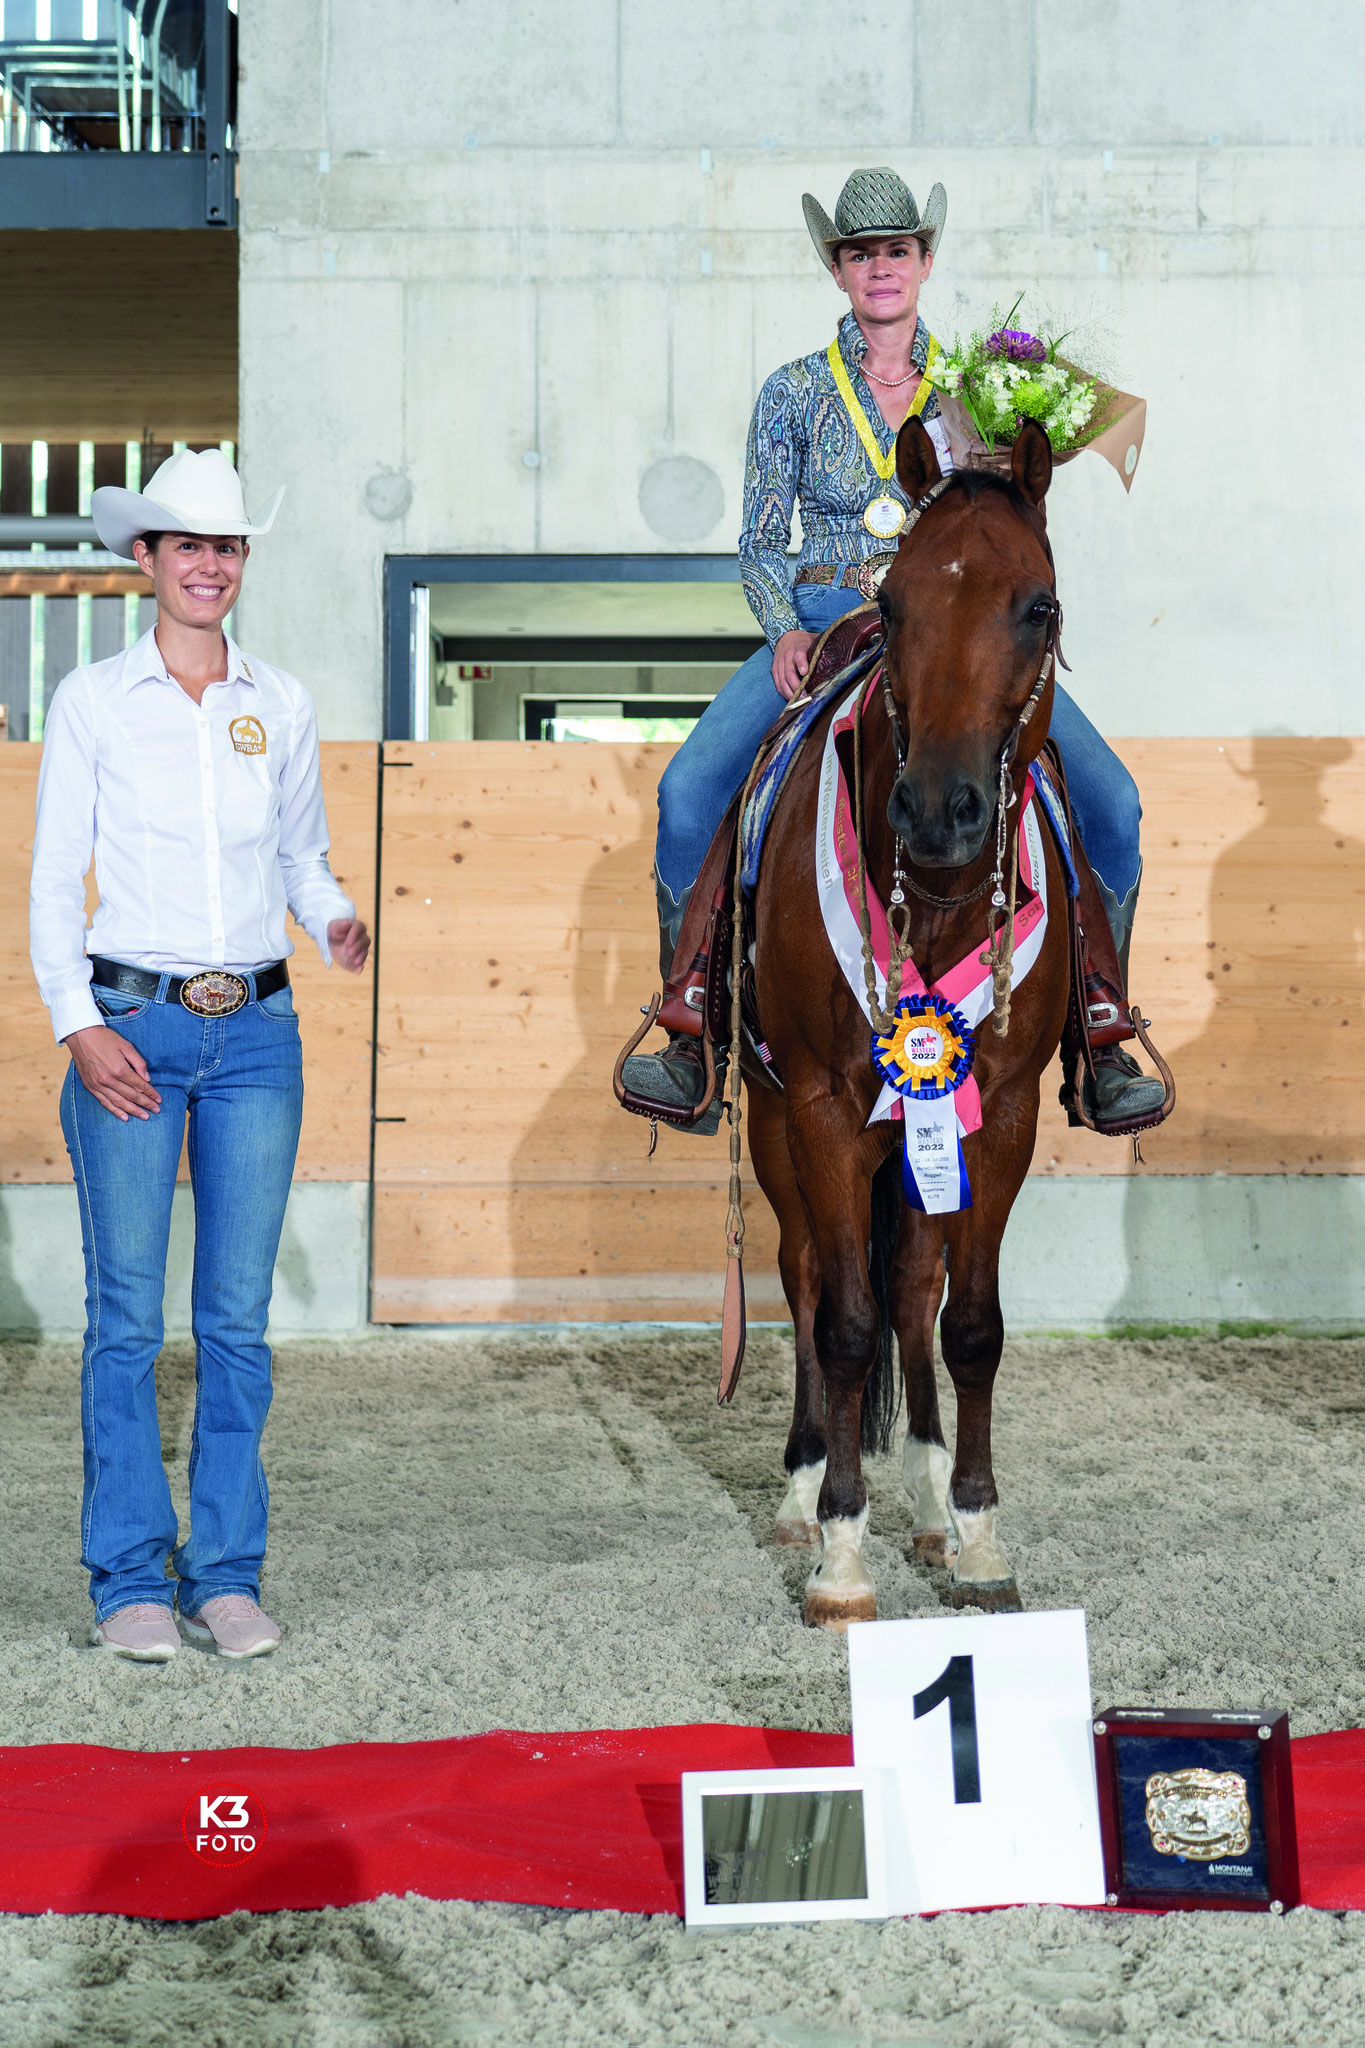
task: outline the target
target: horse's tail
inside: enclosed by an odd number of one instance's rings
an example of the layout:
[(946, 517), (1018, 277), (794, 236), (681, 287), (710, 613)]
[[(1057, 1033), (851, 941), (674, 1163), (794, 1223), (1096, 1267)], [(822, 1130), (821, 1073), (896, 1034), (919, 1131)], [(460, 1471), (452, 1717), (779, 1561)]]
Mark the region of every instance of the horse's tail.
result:
[(899, 1148), (884, 1161), (874, 1175), (871, 1192), (871, 1229), (869, 1249), (869, 1279), (880, 1316), (880, 1338), (877, 1356), (864, 1388), (861, 1412), (861, 1449), (866, 1453), (888, 1451), (900, 1406), (900, 1378), (897, 1349), (892, 1320), (892, 1266), (903, 1209)]

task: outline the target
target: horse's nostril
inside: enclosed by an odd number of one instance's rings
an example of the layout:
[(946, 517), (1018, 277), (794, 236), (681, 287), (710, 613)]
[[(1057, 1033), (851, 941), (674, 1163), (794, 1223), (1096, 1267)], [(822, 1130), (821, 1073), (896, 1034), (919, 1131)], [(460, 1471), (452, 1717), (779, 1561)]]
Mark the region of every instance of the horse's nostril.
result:
[(951, 821), (957, 830), (966, 831), (979, 828), (986, 812), (984, 795), (974, 783), (963, 781), (955, 792), (948, 807)]

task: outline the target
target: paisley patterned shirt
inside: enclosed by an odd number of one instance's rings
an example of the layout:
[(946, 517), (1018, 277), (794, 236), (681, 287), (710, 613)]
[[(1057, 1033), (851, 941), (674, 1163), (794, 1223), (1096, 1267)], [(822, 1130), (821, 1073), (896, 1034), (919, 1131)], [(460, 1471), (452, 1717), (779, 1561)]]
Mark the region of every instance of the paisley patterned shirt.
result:
[[(876, 475), (834, 383), (824, 348), (780, 368), (763, 384), (751, 422), (746, 460), (743, 525), (739, 548), (743, 584), (750, 607), (770, 643), (800, 625), (793, 601), (787, 552), (794, 508), (799, 504), (803, 541), (798, 564), (856, 564), (887, 546), (864, 527), (861, 514), (873, 498), (884, 493), (909, 506), (894, 476), (886, 485)], [(837, 336), (852, 386), (865, 412), (884, 456), (890, 453), (896, 436), (886, 423), (861, 368), (868, 344), (851, 309), (840, 322)], [(952, 465), (936, 395), (930, 396), (920, 415), (933, 438), (945, 475)], [(912, 349), (912, 361), (923, 370), (931, 338), (925, 321), (920, 319)]]

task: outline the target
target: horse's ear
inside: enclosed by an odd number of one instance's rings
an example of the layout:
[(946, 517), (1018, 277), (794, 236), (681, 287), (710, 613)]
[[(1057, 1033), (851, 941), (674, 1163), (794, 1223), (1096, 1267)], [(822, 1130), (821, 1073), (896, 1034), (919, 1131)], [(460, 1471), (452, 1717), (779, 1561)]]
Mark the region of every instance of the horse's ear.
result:
[(1013, 445), (1011, 464), (1013, 480), (1025, 498), (1037, 508), (1041, 508), (1052, 478), (1053, 459), (1050, 441), (1045, 429), (1035, 420), (1025, 419)]
[(896, 477), (906, 497), (913, 506), (942, 475), (937, 453), (932, 439), (918, 415), (906, 418), (899, 431), (896, 444)]

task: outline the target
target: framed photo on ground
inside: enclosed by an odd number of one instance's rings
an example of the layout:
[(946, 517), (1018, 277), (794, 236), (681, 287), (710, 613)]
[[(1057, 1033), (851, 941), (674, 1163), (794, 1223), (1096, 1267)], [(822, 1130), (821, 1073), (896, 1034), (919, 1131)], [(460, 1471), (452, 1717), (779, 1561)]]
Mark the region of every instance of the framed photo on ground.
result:
[(826, 1770), (770, 1770), (682, 1774), (685, 1916), (688, 1927), (729, 1926), (824, 1919), (883, 1918), (887, 1915), (883, 1811), (889, 1789), (884, 1772), (834, 1767)]
[(1107, 1904), (1121, 1906), (1285, 1912), (1300, 1902), (1288, 1712), (1260, 1710), (1107, 1709), (1093, 1721)]

